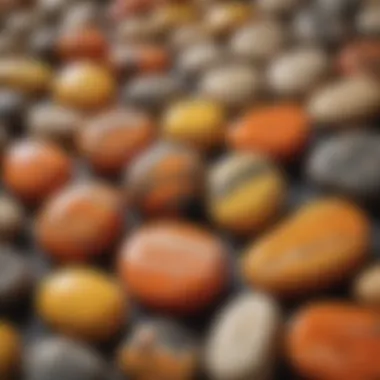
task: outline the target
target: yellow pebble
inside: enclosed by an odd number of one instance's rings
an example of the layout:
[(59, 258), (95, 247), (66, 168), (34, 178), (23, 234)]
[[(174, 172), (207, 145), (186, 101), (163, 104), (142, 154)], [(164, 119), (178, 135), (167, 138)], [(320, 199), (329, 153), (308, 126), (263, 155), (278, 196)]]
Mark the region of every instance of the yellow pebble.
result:
[(18, 369), (21, 355), (21, 343), (19, 335), (13, 327), (4, 321), (0, 321), (0, 379), (6, 378), (16, 371)]
[(47, 277), (42, 283), (37, 294), (36, 307), (38, 313), (44, 321), (62, 333), (78, 338), (90, 341), (100, 341), (107, 340), (120, 330), (124, 321), (125, 308), (126, 302), (122, 291), (117, 282), (102, 272), (92, 269), (76, 267), (63, 269)]
[(93, 63), (85, 62), (75, 63), (66, 67), (58, 76), (54, 85), (54, 92), (56, 100), (63, 105), (74, 108), (88, 110), (100, 108), (109, 104), (115, 95), (116, 89), (116, 83), (111, 73), (104, 67)]
[(49, 66), (42, 62), (37, 60), (25, 58), (8, 58), (0, 60), (0, 85), (4, 85), (27, 93), (36, 93), (48, 90), (50, 86), (52, 78), (52, 72)]
[(281, 210), (286, 197), (286, 182), (280, 170), (271, 162), (262, 156), (248, 153), (236, 153), (217, 163), (212, 169), (209, 177), (208, 192), (208, 207), (211, 219), (223, 228), (237, 234), (247, 234), (258, 231), (265, 227), (276, 218)]
[(158, 26), (160, 30), (168, 31), (172, 29), (180, 26), (197, 20), (197, 13), (194, 7), (190, 3), (184, 4), (168, 4), (158, 7), (156, 11), (153, 15), (152, 23)]
[(196, 99), (192, 99), (182, 101), (170, 107), (165, 114), (163, 121), (163, 131), (164, 135), (167, 139), (172, 140), (189, 145), (197, 149), (204, 150), (208, 150), (220, 146), (224, 140), (225, 122), (225, 113), (223, 107), (216, 103), (210, 100)]

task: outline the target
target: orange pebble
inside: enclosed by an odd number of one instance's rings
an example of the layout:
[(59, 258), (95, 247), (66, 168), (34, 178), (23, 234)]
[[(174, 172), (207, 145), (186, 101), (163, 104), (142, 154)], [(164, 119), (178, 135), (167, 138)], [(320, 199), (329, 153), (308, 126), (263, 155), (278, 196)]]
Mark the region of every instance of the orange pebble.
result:
[(117, 191), (107, 185), (90, 183), (83, 183), (68, 187), (51, 199), (44, 207), (38, 216), (36, 226), (36, 240), (43, 250), (53, 258), (61, 262), (77, 262), (85, 261), (98, 256), (113, 245), (120, 235), (123, 225), (123, 203)]
[(216, 298), (222, 291), (227, 279), (227, 268), (226, 253), (223, 245), (219, 239), (207, 231), (188, 224), (171, 222), (163, 222), (142, 227), (126, 241), (122, 248), (119, 263), (119, 272), (129, 293), (144, 304), (159, 309), (179, 313), (189, 313), (201, 310)]
[(266, 106), (250, 111), (235, 123), (228, 132), (227, 137), (227, 144), (235, 150), (252, 151), (256, 151), (267, 155), (276, 159), (290, 159), (300, 152), (305, 145), (307, 141), (309, 133), (309, 121), (306, 113), (299, 105), (290, 103), (282, 103), (280, 104)]
[(58, 55), (64, 60), (89, 59), (99, 60), (100, 59), (104, 59), (107, 53), (107, 41), (103, 33), (99, 29), (92, 27), (85, 28), (71, 30), (61, 36), (58, 41)]
[(118, 174), (124, 167), (132, 159), (153, 141), (155, 134), (155, 126), (151, 119), (143, 112), (137, 110), (127, 109), (116, 109), (108, 112), (93, 119), (79, 132), (78, 145), (80, 151), (83, 155), (90, 162), (94, 169), (102, 173), (109, 174)]
[(3, 180), (5, 184), (17, 197), (26, 202), (31, 203), (38, 203), (67, 184), (71, 177), (72, 173), (72, 164), (70, 159), (65, 152), (51, 143), (31, 140), (23, 140), (10, 146), (5, 154), (3, 162)]
[(287, 335), (286, 346), (288, 356), (295, 369), (304, 377), (312, 380), (329, 379), (362, 380), (372, 380), (378, 378), (380, 373), (380, 362), (378, 356), (380, 352), (380, 337), (379, 333), (380, 313), (351, 305), (335, 303), (324, 303), (322, 304), (312, 305), (300, 311), (294, 318)]

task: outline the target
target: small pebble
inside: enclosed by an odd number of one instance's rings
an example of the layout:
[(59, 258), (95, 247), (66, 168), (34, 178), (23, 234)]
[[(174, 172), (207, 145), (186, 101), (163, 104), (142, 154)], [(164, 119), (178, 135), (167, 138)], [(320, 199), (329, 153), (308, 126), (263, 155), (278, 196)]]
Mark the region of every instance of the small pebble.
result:
[(153, 308), (177, 314), (191, 314), (204, 309), (218, 297), (224, 289), (227, 282), (227, 263), (226, 250), (220, 239), (209, 232), (195, 225), (177, 222), (160, 222), (143, 226), (128, 238), (127, 238), (120, 251), (119, 264), (119, 273), (123, 282), (131, 295), (143, 304)]
[(138, 156), (127, 170), (125, 180), (125, 188), (132, 204), (136, 206), (144, 216), (172, 216), (184, 214), (201, 199), (204, 188), (204, 169), (202, 160), (195, 152), (180, 145), (176, 145), (166, 142), (161, 142), (156, 144)]
[(373, 379), (380, 371), (380, 364), (376, 356), (369, 354), (380, 352), (380, 338), (378, 333), (379, 325), (379, 311), (373, 311), (343, 302), (329, 303), (325, 302), (307, 306), (298, 311), (291, 321), (286, 340), (286, 351), (290, 362), (298, 373), (304, 377), (311, 379), (354, 378), (365, 380)]
[(358, 200), (371, 201), (375, 203), (380, 199), (380, 174), (378, 168), (380, 164), (380, 135), (372, 132), (362, 132), (358, 131), (338, 136), (334, 136), (317, 144), (311, 154), (307, 164), (307, 173), (311, 181), (327, 189), (342, 193), (353, 197)]
[(73, 167), (70, 157), (62, 150), (53, 144), (47, 142), (28, 139), (16, 142), (9, 146), (4, 155), (2, 178), (5, 185), (17, 198), (26, 203), (32, 204), (36, 204), (40, 203), (66, 185), (71, 180)]
[(258, 380), (263, 380), (271, 378), (278, 349), (278, 338), (281, 325), (281, 315), (278, 307), (274, 301), (266, 295), (258, 293), (253, 295), (248, 293), (236, 297), (224, 306), (212, 325), (210, 335), (206, 344), (205, 361), (207, 371), (212, 378), (219, 380), (248, 380), (254, 378)]
[(229, 231), (243, 235), (259, 231), (275, 220), (281, 210), (286, 198), (286, 182), (282, 173), (271, 161), (262, 156), (252, 153), (236, 153), (227, 156), (214, 165), (208, 177), (208, 208), (211, 218), (216, 224)]
[(115, 336), (124, 324), (126, 302), (121, 288), (111, 276), (95, 269), (77, 267), (73, 268), (63, 269), (53, 272), (43, 279), (39, 286), (36, 297), (36, 309), (39, 316), (50, 326), (62, 333), (72, 337), (89, 341), (105, 341)]
[(10, 197), (6, 195), (0, 195), (0, 239), (3, 241), (7, 241), (12, 240), (18, 236), (25, 226), (26, 218), (24, 211), (20, 204)]
[(342, 126), (368, 120), (378, 115), (380, 110), (380, 84), (368, 77), (362, 76), (355, 76), (336, 81), (323, 87), (315, 92), (311, 97), (308, 104), (308, 111), (313, 121), (319, 127)]
[(24, 375), (24, 380), (107, 380), (108, 372), (107, 364), (99, 354), (85, 345), (66, 338), (54, 337), (40, 339), (28, 348), (25, 356)]
[(120, 194), (110, 186), (94, 182), (87, 182), (72, 185), (64, 189), (46, 203), (37, 217), (35, 232), (37, 242), (46, 254), (59, 262), (84, 262), (96, 257), (113, 246), (120, 235), (123, 225), (124, 209)]
[(260, 289), (280, 297), (293, 297), (306, 295), (316, 291), (328, 289), (353, 275), (368, 257), (370, 245), (370, 229), (369, 220), (365, 213), (354, 204), (343, 200), (332, 198), (322, 198), (305, 205), (271, 231), (249, 246), (245, 253), (241, 262), (242, 275), (249, 284), (256, 289)]
[(226, 137), (228, 146), (237, 151), (259, 152), (275, 159), (284, 160), (290, 160), (297, 156), (304, 148), (308, 141), (310, 129), (310, 124), (308, 116), (302, 107), (295, 103), (286, 103), (282, 102), (277, 104), (255, 107), (239, 118), (229, 129)]
[(1, 280), (0, 285), (0, 309), (6, 309), (21, 305), (30, 294), (33, 287), (34, 278), (30, 264), (23, 256), (12, 248), (5, 246), (0, 246), (0, 276)]
[(84, 127), (79, 131), (77, 141), (78, 148), (82, 156), (86, 158), (94, 169), (99, 172), (105, 174), (120, 174), (123, 169), (140, 153), (150, 145), (154, 139), (156, 134), (156, 127), (152, 119), (142, 111), (135, 109), (120, 109), (122, 108), (108, 111), (88, 121)]
[(163, 137), (169, 140), (191, 146), (195, 149), (201, 151), (209, 151), (221, 147), (224, 139), (226, 116), (223, 107), (214, 101), (198, 98), (189, 98), (170, 105), (164, 113), (162, 124)]
[(146, 322), (140, 322), (133, 330), (130, 337), (126, 341), (122, 343), (118, 350), (117, 356), (119, 366), (124, 374), (135, 379), (156, 378), (168, 378), (176, 380), (189, 380), (193, 379), (196, 372), (199, 358), (199, 350), (194, 338), (191, 334), (176, 323), (168, 320), (157, 319)]
[(199, 84), (199, 92), (204, 96), (212, 99), (233, 108), (237, 108), (244, 107), (258, 97), (262, 89), (262, 77), (257, 69), (245, 64), (227, 64), (208, 70), (202, 77)]
[(365, 305), (373, 307), (380, 307), (380, 266), (378, 262), (375, 262), (373, 265), (360, 272), (355, 280), (353, 288), (353, 294), (357, 301)]
[(19, 370), (21, 359), (21, 353), (22, 349), (21, 340), (19, 335), (15, 328), (7, 322), (0, 320), (0, 376), (5, 379), (10, 378)]

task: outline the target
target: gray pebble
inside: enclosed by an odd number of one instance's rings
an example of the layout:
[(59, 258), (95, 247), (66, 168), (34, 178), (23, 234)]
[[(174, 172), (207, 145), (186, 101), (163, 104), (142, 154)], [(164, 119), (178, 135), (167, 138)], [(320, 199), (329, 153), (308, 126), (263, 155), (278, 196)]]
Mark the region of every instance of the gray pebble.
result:
[(326, 76), (330, 68), (330, 62), (328, 57), (323, 50), (315, 48), (299, 48), (296, 50), (285, 53), (271, 63), (268, 72), (268, 82), (272, 90), (277, 94), (285, 96), (294, 96), (305, 95), (315, 88)]
[(12, 248), (5, 246), (0, 246), (0, 308), (2, 309), (19, 304), (31, 293), (33, 282), (33, 277), (31, 267), (27, 260)]
[(228, 64), (219, 67), (211, 69), (205, 73), (201, 79), (199, 86), (199, 90), (201, 94), (231, 107), (242, 107), (255, 100), (261, 92), (262, 86), (262, 80), (261, 73), (256, 69), (249, 65), (241, 64)]
[(365, 35), (369, 35), (380, 36), (380, 2), (370, 5), (364, 6), (361, 10), (356, 17), (356, 30), (360, 33)]
[(323, 126), (359, 122), (371, 118), (380, 112), (380, 84), (364, 76), (358, 76), (341, 79), (320, 89), (313, 94), (310, 99), (307, 107), (310, 115), (314, 122)]
[(203, 72), (208, 69), (220, 64), (225, 58), (225, 53), (224, 49), (220, 46), (212, 42), (201, 42), (203, 43), (196, 44), (181, 52), (181, 54), (178, 60), (178, 67), (180, 71), (188, 75), (198, 74)]
[(286, 32), (280, 24), (274, 21), (263, 20), (247, 26), (237, 31), (235, 35), (232, 38), (230, 44), (232, 52), (236, 55), (250, 60), (254, 62), (265, 62), (271, 59), (282, 50), (286, 41)]
[(224, 307), (219, 316), (212, 326), (211, 333), (206, 346), (205, 359), (207, 371), (211, 378), (218, 380), (266, 380), (270, 378), (274, 367), (278, 342), (278, 335), (281, 323), (281, 315), (275, 302), (267, 296), (259, 293), (253, 295), (248, 293), (235, 299)]
[(14, 200), (8, 196), (2, 195), (0, 198), (0, 239), (5, 242), (14, 238), (20, 233), (23, 228), (26, 221), (24, 211), (19, 203)]
[(127, 84), (124, 94), (124, 99), (126, 103), (131, 103), (138, 106), (145, 106), (154, 108), (158, 108), (166, 104), (181, 94), (182, 90), (182, 83), (172, 75), (152, 75), (148, 76), (137, 77)]
[(332, 137), (318, 144), (312, 152), (307, 163), (307, 175), (311, 181), (327, 189), (333, 190), (356, 198), (360, 200), (370, 201), (375, 201), (380, 199), (380, 135), (373, 132), (356, 131), (341, 135)]
[(55, 104), (45, 103), (38, 104), (31, 108), (27, 116), (27, 126), (30, 134), (38, 138), (54, 141), (56, 143), (65, 147), (71, 147), (73, 143), (74, 137), (76, 132), (81, 126), (82, 121), (80, 115), (74, 111)]
[(48, 338), (37, 342), (29, 348), (26, 354), (25, 373), (24, 380), (106, 380), (107, 369), (104, 361), (95, 351), (84, 345), (65, 338)]

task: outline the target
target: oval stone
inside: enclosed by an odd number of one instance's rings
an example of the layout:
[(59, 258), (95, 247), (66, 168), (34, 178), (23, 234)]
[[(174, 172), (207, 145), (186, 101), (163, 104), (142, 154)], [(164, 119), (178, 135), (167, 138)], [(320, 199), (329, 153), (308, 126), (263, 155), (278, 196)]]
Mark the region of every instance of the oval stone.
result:
[(209, 338), (206, 345), (205, 361), (207, 371), (211, 378), (219, 380), (247, 380), (251, 379), (260, 380), (268, 379), (273, 369), (278, 339), (278, 334), (281, 323), (281, 315), (276, 303), (269, 297), (263, 294), (244, 294), (235, 299), (224, 308), (213, 324)]
[(355, 297), (359, 302), (373, 306), (380, 307), (380, 263), (378, 262), (362, 271), (356, 279), (354, 283), (354, 287), (353, 291)]
[(313, 304), (303, 309), (296, 314), (287, 333), (286, 346), (289, 359), (299, 374), (308, 379), (349, 379), (372, 380), (378, 378), (380, 373), (380, 363), (377, 355), (380, 351), (380, 336), (379, 332), (380, 322), (380, 315), (378, 311), (374, 311), (348, 304), (338, 303), (323, 303), (319, 304)]
[(310, 292), (328, 288), (353, 274), (366, 258), (370, 242), (370, 227), (368, 218), (357, 206), (347, 201), (336, 198), (324, 198), (310, 203), (300, 208), (297, 212), (260, 239), (249, 246), (242, 260), (241, 270), (245, 279), (250, 285), (268, 292), (280, 297), (291, 297), (304, 295)]
[(365, 76), (354, 76), (356, 77), (347, 78), (327, 86), (317, 91), (311, 98), (308, 105), (308, 109), (311, 116), (315, 123), (322, 125), (352, 123), (365, 120), (377, 115), (380, 109), (380, 84)]
[(307, 166), (307, 173), (311, 181), (325, 188), (346, 194), (359, 200), (368, 201), (374, 201), (380, 199), (380, 174), (379, 170), (380, 162), (380, 135), (373, 132), (356, 132), (338, 136), (334, 136), (316, 146), (309, 159)]

